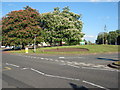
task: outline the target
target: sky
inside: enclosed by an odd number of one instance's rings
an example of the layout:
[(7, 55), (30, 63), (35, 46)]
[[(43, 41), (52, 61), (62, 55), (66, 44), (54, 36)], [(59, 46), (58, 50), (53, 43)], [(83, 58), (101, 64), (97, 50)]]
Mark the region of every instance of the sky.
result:
[[(82, 32), (86, 34), (85, 35), (84, 37), (87, 41), (89, 40), (94, 43), (98, 34), (101, 32), (104, 32), (104, 27), (106, 24), (107, 30), (106, 32), (113, 31), (114, 31), (118, 29), (118, 0), (114, 0), (117, 2), (112, 2), (113, 0), (102, 0), (107, 2), (97, 2), (101, 0), (85, 0), (87, 2), (83, 2), (82, 2), (83, 0), (74, 0), (75, 2), (54, 2), (55, 0), (51, 0), (51, 2), (37, 2), (40, 0), (23, 0), (26, 1), (30, 1), (28, 2), (17, 2), (22, 0), (16, 0), (16, 2), (12, 1), (14, 0), (4, 0), (4, 2), (2, 2), (2, 15), (0, 16), (4, 16), (10, 12), (15, 10), (19, 10), (23, 9), (23, 7), (27, 6), (27, 5), (33, 8), (38, 10), (40, 14), (41, 13), (52, 12), (54, 7), (60, 7), (60, 9), (61, 11), (63, 7), (68, 6), (69, 6), (71, 12), (73, 12), (77, 14), (82, 14), (82, 22), (84, 23), (83, 26)], [(49, 0), (45, 0), (43, 1), (47, 1)], [(81, 2), (78, 2), (76, 1), (81, 1)], [(7, 2), (10, 1), (12, 2)], [(70, 0), (66, 0), (68, 1)], [(87, 1), (89, 1), (88, 3)], [(58, 1), (60, 0), (57, 0)]]

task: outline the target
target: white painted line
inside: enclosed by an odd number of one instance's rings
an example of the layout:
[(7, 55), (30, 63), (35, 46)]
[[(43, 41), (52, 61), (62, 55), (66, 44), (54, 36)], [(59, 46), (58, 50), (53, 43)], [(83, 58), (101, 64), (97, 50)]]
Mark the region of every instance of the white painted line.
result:
[(64, 62), (66, 61), (60, 60), (60, 62)]
[(58, 76), (51, 75), (45, 74), (45, 76), (58, 78), (71, 80), (80, 81), (79, 79), (71, 78)]
[(45, 73), (39, 71), (32, 68), (31, 69), (31, 70), (36, 72), (42, 75), (45, 75)]
[(120, 70), (109, 69), (105, 69), (97, 68), (87, 67), (83, 67), (81, 68), (87, 69), (91, 69), (98, 70), (102, 70), (113, 71), (117, 71), (118, 72)]
[(30, 68), (23, 68), (20, 70), (25, 70)]
[(49, 59), (49, 60), (54, 61), (53, 59)]
[(54, 60), (57, 62), (59, 62), (59, 60)]
[(79, 68), (79, 66), (72, 65), (68, 64), (70, 66), (77, 68)]
[(13, 64), (6, 63), (6, 65), (10, 65), (16, 67), (21, 67)]
[(78, 63), (78, 65), (81, 65), (86, 66), (88, 64), (84, 63)]
[(80, 58), (84, 58), (82, 57), (77, 57)]
[(102, 88), (106, 90), (111, 90), (104, 87), (93, 83), (83, 80), (83, 82), (94, 86), (97, 87)]
[(66, 58), (64, 57), (58, 57), (61, 58)]
[(72, 78), (65, 77), (53, 75), (47, 74), (43, 72), (36, 70), (32, 68), (31, 69), (31, 70), (36, 72), (44, 76), (57, 78), (66, 79), (71, 80), (80, 81), (80, 79)]
[(106, 66), (97, 65), (95, 65), (93, 66), (91, 67), (104, 67)]
[(67, 64), (71, 64), (73, 63), (68, 61)]
[(45, 58), (41, 58), (39, 59), (43, 59)]
[(49, 61), (53, 61), (55, 60), (49, 59)]
[(50, 60), (48, 58), (44, 58), (46, 60)]

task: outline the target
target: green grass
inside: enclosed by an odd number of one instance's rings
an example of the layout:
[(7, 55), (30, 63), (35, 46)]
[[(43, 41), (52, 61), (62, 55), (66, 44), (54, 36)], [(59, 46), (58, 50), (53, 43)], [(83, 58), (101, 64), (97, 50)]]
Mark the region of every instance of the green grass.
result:
[[(99, 53), (107, 53), (114, 52), (118, 52), (118, 45), (80, 45), (78, 46), (65, 46), (51, 47), (41, 48), (37, 48), (36, 53), (37, 54), (84, 54)], [(44, 52), (44, 50), (49, 49), (56, 49), (57, 48), (85, 48), (90, 50), (88, 51), (75, 51), (71, 52), (73, 51), (69, 52), (49, 52), (51, 51), (47, 52)], [(25, 50), (20, 50), (16, 51), (10, 51), (8, 52), (19, 53), (25, 53)], [(33, 50), (34, 49), (29, 49), (29, 53), (32, 53), (30, 54), (34, 53)]]

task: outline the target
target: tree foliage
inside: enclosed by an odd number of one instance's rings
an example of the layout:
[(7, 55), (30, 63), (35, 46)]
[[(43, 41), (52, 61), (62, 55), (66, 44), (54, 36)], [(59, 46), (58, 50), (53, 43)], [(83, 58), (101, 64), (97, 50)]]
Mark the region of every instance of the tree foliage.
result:
[(111, 31), (108, 33), (105, 32), (103, 33), (98, 34), (98, 36), (96, 42), (98, 44), (120, 44), (120, 39), (119, 41), (120, 34), (120, 30), (115, 30), (117, 31)]
[(25, 45), (32, 44), (35, 37), (35, 35), (37, 35), (36, 42), (37, 44), (42, 42), (42, 41), (50, 43), (51, 45), (55, 45), (55, 43), (59, 43), (59, 45), (62, 45), (62, 41), (64, 41), (69, 44), (77, 44), (79, 43), (81, 39), (84, 35), (81, 30), (82, 30), (83, 23), (82, 22), (80, 19), (81, 19), (81, 15), (76, 14), (70, 11), (69, 7), (64, 7), (62, 11), (59, 10), (59, 7), (54, 8), (54, 10), (55, 11), (51, 12), (40, 14), (39, 13), (36, 9), (32, 9), (31, 7), (28, 6), (24, 7), (24, 10), (14, 11), (12, 11), (6, 15), (6, 16), (2, 18), (2, 33), (3, 37), (2, 42), (3, 45), (10, 45), (8, 46), (15, 45), (23, 45), (23, 48)]
[(38, 35), (37, 40), (37, 42), (40, 42), (42, 40), (41, 35), (41, 29), (39, 25), (38, 18), (40, 18), (40, 16), (37, 10), (30, 8), (32, 7), (27, 6), (23, 9), (25, 10), (13, 11), (12, 11), (6, 15), (6, 16), (2, 18), (2, 34), (3, 38), (2, 41), (3, 45), (22, 45), (24, 46), (28, 44), (32, 44), (33, 42), (34, 35), (36, 34)]
[(82, 15), (79, 15), (69, 11), (70, 9), (68, 7), (64, 7), (62, 11), (60, 11), (58, 7), (55, 7), (53, 12), (45, 13), (42, 14), (42, 17), (40, 23), (41, 21), (41, 26), (44, 30), (46, 34), (45, 33), (46, 38), (45, 36), (46, 43), (47, 41), (51, 44), (55, 44), (53, 43), (59, 42), (60, 44), (61, 45), (62, 45), (62, 41), (64, 41), (68, 43), (68, 44), (72, 44), (74, 41), (74, 44), (80, 43), (79, 42), (83, 36), (85, 34), (81, 33), (83, 23), (82, 25), (82, 21), (79, 20), (81, 16)]

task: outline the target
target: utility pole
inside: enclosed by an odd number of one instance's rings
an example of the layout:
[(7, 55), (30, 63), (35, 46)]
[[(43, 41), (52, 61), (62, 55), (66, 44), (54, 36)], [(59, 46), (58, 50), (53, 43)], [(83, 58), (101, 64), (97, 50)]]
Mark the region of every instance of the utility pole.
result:
[(36, 51), (36, 33), (34, 36), (34, 54)]

